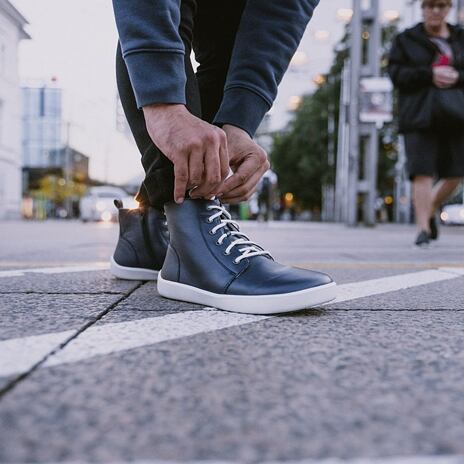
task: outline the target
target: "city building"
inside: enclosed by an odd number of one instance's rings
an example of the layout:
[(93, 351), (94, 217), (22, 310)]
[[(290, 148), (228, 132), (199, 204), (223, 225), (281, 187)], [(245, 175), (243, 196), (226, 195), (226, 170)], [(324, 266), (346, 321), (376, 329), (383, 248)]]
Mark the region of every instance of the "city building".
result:
[(50, 85), (45, 85), (34, 87), (22, 87), (22, 122), (23, 126), (22, 139), (23, 167), (28, 168), (46, 168), (52, 166), (52, 161), (50, 158), (50, 152), (56, 152), (63, 147), (62, 126), (63, 128), (62, 111), (62, 90), (57, 88), (52, 81)]
[(21, 96), (18, 71), (18, 47), (21, 40), (31, 38), (24, 29), (28, 22), (8, 0), (0, 0), (0, 219), (19, 217), (21, 205)]

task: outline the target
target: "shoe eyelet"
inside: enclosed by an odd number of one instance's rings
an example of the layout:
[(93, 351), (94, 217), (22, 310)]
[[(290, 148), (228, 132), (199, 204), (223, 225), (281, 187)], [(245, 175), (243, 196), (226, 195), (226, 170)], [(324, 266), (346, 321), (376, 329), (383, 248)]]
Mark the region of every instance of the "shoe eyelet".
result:
[(205, 221), (210, 224), (214, 221), (210, 218), (209, 218)]
[(239, 261), (238, 263), (236, 259), (234, 259), (233, 262), (233, 264), (238, 265), (239, 265)]
[(232, 253), (224, 251), (223, 254), (226, 256), (228, 256)]
[(223, 245), (220, 243), (219, 244), (219, 239), (217, 242), (216, 240), (216, 245), (219, 246)]
[(209, 235), (215, 235), (215, 231), (214, 233), (212, 229), (210, 230), (209, 231)]

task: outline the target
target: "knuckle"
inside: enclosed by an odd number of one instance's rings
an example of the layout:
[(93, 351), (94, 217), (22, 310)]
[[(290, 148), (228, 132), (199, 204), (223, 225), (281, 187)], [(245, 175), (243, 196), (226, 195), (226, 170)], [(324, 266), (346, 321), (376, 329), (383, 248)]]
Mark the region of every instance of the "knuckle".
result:
[(203, 144), (202, 143), (201, 139), (192, 139), (189, 144), (189, 147), (188, 147), (190, 151), (195, 151), (201, 149)]
[(226, 133), (220, 128), (217, 128), (216, 131), (216, 133), (221, 143), (225, 143), (227, 139)]
[(219, 138), (219, 137), (215, 130), (210, 130), (212, 131), (208, 131), (205, 136), (205, 141), (209, 143), (214, 143), (218, 142)]
[(186, 181), (188, 180), (188, 176), (186, 172), (184, 171), (179, 171), (175, 173), (175, 178), (179, 181)]

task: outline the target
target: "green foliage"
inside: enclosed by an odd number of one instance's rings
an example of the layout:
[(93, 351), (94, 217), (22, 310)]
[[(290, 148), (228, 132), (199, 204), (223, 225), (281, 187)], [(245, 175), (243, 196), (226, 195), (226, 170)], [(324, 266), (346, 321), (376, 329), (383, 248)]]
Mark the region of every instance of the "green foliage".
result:
[[(290, 192), (294, 194), (295, 203), (303, 209), (321, 209), (322, 197), (322, 187), (335, 181), (335, 164), (330, 167), (328, 158), (329, 138), (329, 116), (334, 117), (335, 129), (333, 136), (334, 151), (337, 152), (339, 108), (341, 85), (341, 76), (347, 53), (347, 35), (337, 47), (333, 63), (329, 72), (325, 77), (325, 81), (313, 94), (304, 96), (300, 107), (295, 111), (294, 116), (286, 131), (275, 134), (272, 149), (270, 155), (274, 171), (278, 174), (281, 193)], [(392, 125), (387, 125), (380, 131), (379, 174), (379, 193), (383, 195), (390, 194), (393, 189), (393, 169), (396, 159), (396, 141)], [(386, 58), (391, 42), (397, 30), (395, 24), (383, 29), (382, 66), (385, 70), (387, 63)]]

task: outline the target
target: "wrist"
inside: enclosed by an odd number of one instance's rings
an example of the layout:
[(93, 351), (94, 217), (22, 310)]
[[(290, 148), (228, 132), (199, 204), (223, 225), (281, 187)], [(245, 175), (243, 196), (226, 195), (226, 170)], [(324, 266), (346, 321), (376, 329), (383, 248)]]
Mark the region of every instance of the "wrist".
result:
[(142, 108), (144, 113), (147, 117), (149, 115), (172, 114), (181, 114), (187, 112), (186, 106), (182, 104), (174, 104), (159, 103), (155, 104), (147, 105)]
[(244, 130), (236, 126), (229, 124), (223, 124), (222, 128), (228, 137), (233, 136), (237, 136), (246, 137), (246, 138), (251, 140), (251, 138), (247, 131)]

